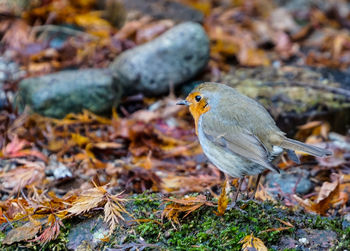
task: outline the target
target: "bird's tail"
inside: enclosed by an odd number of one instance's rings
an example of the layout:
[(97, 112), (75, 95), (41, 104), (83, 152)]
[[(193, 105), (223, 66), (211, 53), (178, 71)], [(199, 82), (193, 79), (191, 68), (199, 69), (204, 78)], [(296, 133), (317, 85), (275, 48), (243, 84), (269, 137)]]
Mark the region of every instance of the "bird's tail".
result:
[(292, 150), (295, 150), (305, 152), (311, 155), (321, 157), (327, 156), (331, 156), (332, 154), (332, 152), (328, 150), (324, 149), (314, 146), (303, 143), (292, 139), (286, 138), (282, 141), (280, 147)]

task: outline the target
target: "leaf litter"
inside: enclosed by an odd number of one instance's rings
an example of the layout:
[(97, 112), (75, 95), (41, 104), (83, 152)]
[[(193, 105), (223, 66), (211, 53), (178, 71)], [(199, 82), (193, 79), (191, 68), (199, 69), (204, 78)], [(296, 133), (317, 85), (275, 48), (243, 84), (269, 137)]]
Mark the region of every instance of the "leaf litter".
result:
[[(24, 224), (9, 231), (3, 243), (8, 244), (21, 241), (34, 241), (45, 243), (57, 238), (63, 225), (62, 220), (77, 215), (85, 215), (94, 210), (104, 211), (104, 221), (108, 223), (111, 233), (129, 214), (124, 207), (128, 194), (149, 191), (180, 195), (216, 189), (223, 183), (222, 176), (218, 170), (207, 164), (194, 135), (193, 124), (185, 109), (176, 106), (173, 98), (164, 98), (158, 101), (142, 99), (142, 109), (120, 118), (114, 110), (111, 118), (101, 117), (86, 111), (80, 114), (70, 114), (61, 120), (48, 118), (25, 112), (19, 116), (9, 108), (0, 112), (0, 143), (1, 187), (0, 221), (9, 226), (16, 221)], [(180, 0), (205, 14), (204, 25), (212, 44), (208, 73), (214, 81), (222, 72), (229, 70), (228, 60), (235, 59), (240, 66), (267, 66), (276, 61), (282, 62), (297, 57), (300, 63), (306, 65), (345, 68), (349, 66), (349, 34), (335, 27), (348, 28), (348, 22), (343, 13), (341, 3), (328, 9), (310, 8), (303, 16), (278, 8), (269, 1), (234, 1), (223, 7), (213, 1)], [(22, 15), (13, 22), (5, 19), (0, 21), (3, 47), (15, 52), (14, 58), (27, 70), (27, 77), (49, 73), (69, 67), (104, 67), (123, 51), (153, 39), (173, 26), (175, 22), (168, 20), (158, 20), (144, 14), (127, 20), (125, 11), (118, 6), (119, 24), (115, 27), (103, 12), (94, 10), (94, 1), (71, 1), (45, 1), (41, 4), (33, 4), (23, 12), (5, 5), (5, 12)], [(296, 138), (308, 143), (325, 145), (334, 152), (334, 156), (326, 159), (315, 159), (310, 171), (317, 182), (313, 193), (305, 196), (282, 194), (285, 204), (291, 207), (300, 206), (310, 212), (325, 215), (341, 214), (348, 211), (350, 187), (349, 166), (350, 137), (334, 134), (326, 121), (312, 121), (299, 128)], [(217, 206), (217, 215), (224, 215), (229, 199), (229, 188), (223, 185), (217, 204), (211, 201), (202, 194), (180, 198), (166, 198), (162, 216), (180, 225), (180, 216), (185, 217), (204, 206)], [(267, 250), (262, 241), (250, 234), (242, 240), (243, 250)], [(50, 174), (49, 168), (52, 157), (72, 174), (68, 177)], [(49, 47), (52, 31), (68, 35), (59, 48)], [(275, 200), (261, 184), (255, 198), (262, 200)], [(286, 226), (265, 231), (281, 231), (293, 227), (289, 222), (279, 221)], [(294, 168), (293, 163), (285, 161), (279, 166), (286, 170)], [(15, 91), (17, 82), (6, 84), (7, 91)], [(310, 157), (301, 155), (302, 162), (310, 161)], [(63, 28), (67, 24), (80, 28)]]

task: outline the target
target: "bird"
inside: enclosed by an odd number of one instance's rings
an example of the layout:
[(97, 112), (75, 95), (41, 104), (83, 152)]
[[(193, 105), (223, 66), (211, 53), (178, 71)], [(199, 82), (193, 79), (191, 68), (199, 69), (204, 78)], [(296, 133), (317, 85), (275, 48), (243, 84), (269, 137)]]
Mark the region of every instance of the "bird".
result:
[(203, 151), (207, 157), (218, 169), (234, 178), (239, 178), (238, 186), (233, 201), (236, 202), (244, 177), (249, 176), (258, 175), (257, 181), (251, 199), (255, 197), (256, 190), (261, 177), (262, 172), (267, 169), (276, 172), (280, 172), (279, 168), (274, 165), (273, 161), (285, 151), (290, 159), (296, 163), (300, 163), (299, 158), (294, 151), (302, 151), (314, 156), (323, 157), (332, 155), (331, 151), (311, 145), (300, 142), (286, 137), (285, 133), (280, 130), (271, 116), (265, 108), (255, 100), (240, 93), (235, 89), (224, 84), (212, 82), (205, 82), (194, 88), (188, 95), (185, 100), (178, 101), (176, 105), (183, 105), (188, 106), (191, 114), (194, 119), (196, 133)]

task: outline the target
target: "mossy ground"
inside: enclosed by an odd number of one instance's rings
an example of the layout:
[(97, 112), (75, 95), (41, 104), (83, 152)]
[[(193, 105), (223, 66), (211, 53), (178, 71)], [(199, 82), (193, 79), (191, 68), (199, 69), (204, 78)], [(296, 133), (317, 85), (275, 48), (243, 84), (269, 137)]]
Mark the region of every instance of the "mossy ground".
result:
[[(144, 194), (131, 196), (132, 200), (127, 204), (127, 208), (136, 219), (142, 219), (138, 224), (131, 220), (126, 224), (117, 228), (110, 241), (101, 243), (99, 249), (102, 250), (107, 247), (114, 247), (125, 248), (129, 243), (140, 244), (145, 243), (154, 244), (146, 249), (167, 250), (240, 250), (242, 245), (238, 242), (245, 236), (251, 234), (259, 238), (272, 250), (277, 247), (281, 237), (287, 235), (293, 238), (297, 229), (314, 229), (331, 230), (337, 233), (338, 238), (333, 250), (343, 250), (350, 247), (350, 227), (344, 228), (340, 217), (330, 218), (312, 215), (306, 213), (302, 211), (292, 211), (270, 202), (258, 203), (253, 201), (247, 202), (239, 202), (238, 206), (243, 210), (233, 209), (229, 210), (222, 216), (218, 216), (213, 212), (217, 208), (204, 206), (181, 220), (179, 225), (174, 225), (166, 219), (161, 220), (161, 213), (164, 205), (159, 194)], [(29, 246), (22, 243), (10, 246), (0, 246), (1, 250), (46, 250), (66, 250), (67, 236), (71, 223), (65, 222), (66, 227), (62, 232), (57, 240), (47, 244), (43, 247), (38, 246)], [(277, 219), (292, 223), (295, 227), (287, 230), (265, 232), (265, 230), (286, 226)]]

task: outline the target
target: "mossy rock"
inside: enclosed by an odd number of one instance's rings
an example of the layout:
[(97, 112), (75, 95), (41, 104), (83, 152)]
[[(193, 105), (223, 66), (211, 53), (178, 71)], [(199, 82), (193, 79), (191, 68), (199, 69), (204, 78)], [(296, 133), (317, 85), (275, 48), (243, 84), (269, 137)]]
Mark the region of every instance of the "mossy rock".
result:
[(341, 82), (336, 82), (332, 76), (333, 72), (329, 71), (329, 75), (325, 69), (321, 71), (303, 67), (286, 66), (278, 68), (271, 67), (251, 68), (236, 68), (226, 75), (222, 77), (220, 81), (235, 88), (246, 95), (257, 100), (267, 108), (275, 119), (282, 130), (291, 134), (295, 132), (296, 126), (304, 123), (310, 118), (328, 121), (330, 122), (333, 130), (339, 132), (344, 132), (349, 128), (350, 122), (350, 97), (329, 91), (329, 87), (339, 89), (344, 87)]
[[(286, 208), (281, 205), (268, 202), (238, 202), (239, 209), (233, 209), (227, 210), (224, 216), (218, 216), (214, 213), (215, 207), (204, 206), (184, 218), (180, 214), (180, 224), (171, 223), (166, 219), (162, 219), (161, 214), (165, 206), (161, 194), (152, 194), (132, 195), (126, 207), (140, 223), (130, 219), (116, 229), (108, 242), (101, 242), (94, 250), (109, 250), (106, 248), (118, 248), (122, 250), (130, 250), (131, 247), (148, 250), (241, 250), (242, 245), (238, 242), (247, 235), (252, 234), (261, 239), (270, 250), (306, 250), (343, 250), (350, 246), (350, 224), (340, 217), (333, 217), (329, 218), (309, 214), (300, 210), (294, 211)], [(77, 223), (81, 225), (81, 220), (74, 219), (65, 222), (66, 228), (63, 228), (59, 238), (43, 247), (35, 246), (30, 247), (20, 244), (10, 246), (0, 245), (1, 250), (18, 250), (22, 247), (38, 250), (67, 250), (68, 242), (67, 237)], [(272, 230), (287, 226), (279, 220), (291, 223), (294, 227), (286, 230), (276, 231)], [(299, 248), (289, 249), (287, 245), (291, 245), (296, 242)], [(94, 215), (96, 221), (100, 221), (101, 217)], [(82, 245), (90, 245), (82, 240)], [(91, 218), (85, 219), (90, 222)]]

